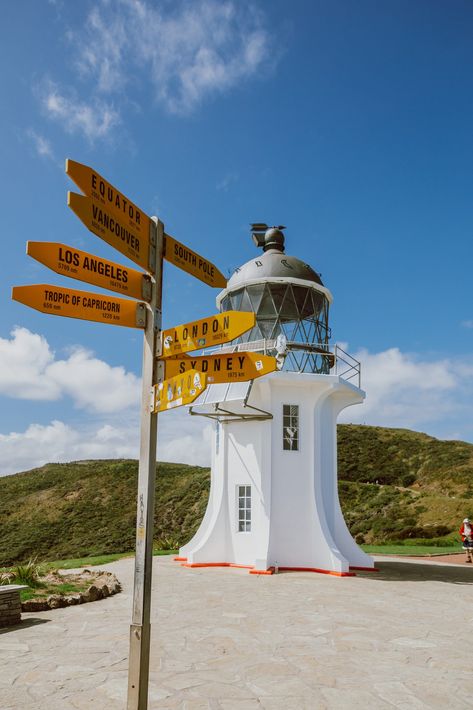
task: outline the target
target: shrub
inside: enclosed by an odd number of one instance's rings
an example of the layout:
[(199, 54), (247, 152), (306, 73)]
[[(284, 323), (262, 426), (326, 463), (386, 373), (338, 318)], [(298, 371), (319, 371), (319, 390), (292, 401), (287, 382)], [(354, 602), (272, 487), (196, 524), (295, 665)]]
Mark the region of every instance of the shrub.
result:
[(12, 568), (11, 572), (14, 576), (15, 583), (19, 584), (23, 584), (33, 588), (38, 585), (40, 576), (42, 575), (42, 570), (41, 565), (37, 563), (35, 559), (31, 559), (26, 563), (17, 565)]

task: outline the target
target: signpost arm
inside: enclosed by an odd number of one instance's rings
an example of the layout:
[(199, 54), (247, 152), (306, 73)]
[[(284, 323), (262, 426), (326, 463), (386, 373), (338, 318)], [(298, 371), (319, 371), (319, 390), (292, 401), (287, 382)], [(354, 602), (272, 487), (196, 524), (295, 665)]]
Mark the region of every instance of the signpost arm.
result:
[(157, 341), (161, 327), (163, 247), (164, 239), (164, 226), (159, 220), (152, 218), (150, 228), (150, 262), (153, 266), (155, 279), (152, 285), (152, 294), (144, 337), (140, 457), (139, 463), (134, 584), (132, 620), (130, 628), (130, 641), (127, 710), (145, 710), (148, 706), (148, 692), (150, 641), (150, 613), (153, 549), (154, 511), (157, 439), (157, 414), (151, 412), (151, 390), (156, 381), (156, 359)]

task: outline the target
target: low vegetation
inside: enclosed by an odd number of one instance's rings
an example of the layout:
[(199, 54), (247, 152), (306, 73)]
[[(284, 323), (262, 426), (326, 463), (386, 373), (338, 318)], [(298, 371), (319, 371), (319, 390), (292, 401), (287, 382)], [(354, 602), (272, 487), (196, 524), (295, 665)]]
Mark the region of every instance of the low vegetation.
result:
[[(473, 518), (473, 445), (456, 441), (439, 441), (426, 435), (407, 430), (348, 425), (338, 427), (339, 453), (339, 492), (345, 517), (352, 533), (360, 544), (373, 545), (388, 544), (405, 545), (422, 544), (431, 547), (460, 547), (457, 531), (460, 521), (467, 515)], [(102, 460), (56, 464), (52, 463), (31, 471), (0, 478), (0, 565), (11, 566), (34, 557), (40, 560), (120, 554), (134, 549), (135, 539), (137, 462), (132, 460)], [(157, 472), (155, 521), (155, 550), (176, 549), (192, 537), (204, 514), (208, 496), (210, 474), (208, 468), (160, 462)]]
[(0, 569), (0, 585), (11, 584), (26, 585), (28, 589), (21, 590), (20, 594), (22, 602), (30, 599), (44, 599), (53, 594), (64, 596), (64, 595), (73, 593), (84, 592), (91, 582), (79, 581), (75, 577), (71, 576), (60, 575), (57, 569), (53, 569), (51, 565), (39, 564), (34, 560), (29, 560), (28, 562), (15, 565), (9, 568), (4, 568)]

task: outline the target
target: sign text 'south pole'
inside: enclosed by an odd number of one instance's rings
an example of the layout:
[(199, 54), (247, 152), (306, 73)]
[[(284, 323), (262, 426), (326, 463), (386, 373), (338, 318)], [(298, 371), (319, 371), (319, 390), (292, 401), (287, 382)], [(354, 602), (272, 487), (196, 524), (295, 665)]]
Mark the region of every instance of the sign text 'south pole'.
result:
[(148, 706), (148, 692), (150, 641), (150, 614), (153, 548), (155, 482), (156, 474), (157, 430), (157, 414), (152, 413), (150, 404), (152, 388), (156, 381), (157, 356), (157, 346), (161, 324), (162, 292), (162, 275), (164, 228), (159, 220), (152, 219), (150, 230), (150, 252), (156, 250), (150, 261), (150, 265), (155, 259), (154, 277), (149, 315), (144, 336), (142, 403), (140, 453), (138, 480), (137, 520), (136, 527), (136, 547), (132, 622), (130, 628), (130, 641), (127, 710), (145, 710)]

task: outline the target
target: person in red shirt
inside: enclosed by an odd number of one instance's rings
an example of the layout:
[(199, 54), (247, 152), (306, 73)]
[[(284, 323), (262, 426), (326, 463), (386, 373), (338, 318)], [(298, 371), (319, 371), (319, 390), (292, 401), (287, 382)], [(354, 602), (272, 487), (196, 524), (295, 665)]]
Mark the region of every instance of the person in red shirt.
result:
[(473, 559), (473, 527), (471, 523), (469, 518), (465, 518), (460, 528), (459, 532), (462, 539), (463, 548), (466, 552), (467, 558), (465, 563), (472, 563)]

